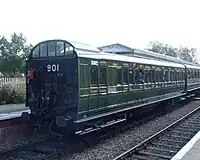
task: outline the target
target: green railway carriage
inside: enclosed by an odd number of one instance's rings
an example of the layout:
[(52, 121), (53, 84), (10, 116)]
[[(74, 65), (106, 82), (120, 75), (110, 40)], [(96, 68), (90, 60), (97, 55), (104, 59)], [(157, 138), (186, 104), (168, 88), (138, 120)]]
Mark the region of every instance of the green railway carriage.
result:
[[(113, 54), (100, 52), (97, 48), (84, 44), (75, 42), (60, 40), (49, 40), (41, 42), (34, 46), (27, 61), (27, 97), (26, 106), (30, 108), (32, 115), (44, 119), (56, 119), (55, 123), (60, 127), (67, 127), (68, 122), (75, 124), (87, 123), (96, 120), (101, 120), (112, 115), (113, 119), (118, 118), (118, 115), (125, 117), (136, 108), (149, 104), (159, 102), (181, 96), (186, 94), (187, 90), (187, 81), (191, 82), (189, 88), (193, 89), (199, 86), (198, 82), (200, 75), (200, 68), (189, 65), (191, 77), (187, 78), (187, 67), (183, 64), (153, 60), (141, 58), (129, 57)], [(191, 71), (195, 70), (194, 76)]]
[(200, 89), (200, 66), (190, 65), (186, 64), (187, 72), (187, 92), (190, 92)]
[(180, 96), (184, 92), (185, 86), (185, 68), (183, 64), (170, 63), (131, 57), (127, 57), (113, 54), (103, 53), (95, 53), (91, 54), (83, 53), (79, 53), (79, 65), (80, 69), (79, 76), (79, 92), (78, 115), (85, 117), (97, 115), (100, 113), (105, 113), (118, 110), (122, 110), (127, 107), (133, 106), (135, 104), (142, 104), (146, 100), (151, 101), (155, 101), (176, 96)]

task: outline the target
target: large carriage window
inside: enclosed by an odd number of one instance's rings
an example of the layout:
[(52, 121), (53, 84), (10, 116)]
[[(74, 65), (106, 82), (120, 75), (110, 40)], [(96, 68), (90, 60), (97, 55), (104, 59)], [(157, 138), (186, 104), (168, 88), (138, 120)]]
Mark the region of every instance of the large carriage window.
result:
[(64, 54), (64, 42), (57, 42), (56, 51), (56, 55), (59, 56), (63, 56)]
[(55, 56), (56, 42), (54, 41), (50, 42), (48, 44), (48, 56)]
[(98, 84), (98, 70), (97, 66), (91, 66), (91, 86), (97, 86)]
[(106, 77), (107, 79), (106, 74), (106, 68), (100, 68), (100, 84), (102, 85), (106, 85)]
[(47, 55), (47, 43), (44, 43), (40, 44), (40, 57), (46, 57)]
[(122, 69), (117, 69), (117, 84), (122, 84)]
[(37, 46), (33, 51), (33, 58), (39, 57), (39, 46)]

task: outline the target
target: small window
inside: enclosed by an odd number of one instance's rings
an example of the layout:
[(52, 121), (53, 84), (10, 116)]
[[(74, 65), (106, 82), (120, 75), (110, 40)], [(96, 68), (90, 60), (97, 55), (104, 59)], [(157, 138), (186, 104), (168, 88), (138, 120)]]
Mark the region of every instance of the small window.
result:
[(122, 84), (122, 69), (117, 69), (117, 84)]
[(59, 56), (63, 56), (64, 54), (64, 42), (57, 42), (56, 51), (56, 55)]
[(131, 70), (133, 69), (129, 70), (129, 84), (134, 84), (133, 77), (134, 73), (133, 75), (133, 70)]
[(165, 82), (168, 82), (169, 80), (170, 75), (168, 74), (170, 73), (168, 69), (168, 67), (166, 71), (165, 69)]
[(34, 58), (39, 57), (39, 46), (37, 46), (33, 51), (32, 55), (33, 57)]
[(152, 83), (155, 83), (156, 81), (156, 72), (153, 68), (152, 73)]
[(144, 73), (145, 77), (144, 78), (144, 82), (147, 83), (148, 83), (149, 79), (148, 81), (149, 77), (149, 74), (148, 76), (149, 71), (147, 70), (145, 70)]
[(100, 85), (106, 85), (107, 84), (106, 81), (106, 77), (107, 79), (106, 74), (106, 68), (100, 68)]
[(139, 71), (139, 84), (143, 84), (145, 81), (145, 76), (146, 76), (144, 71), (145, 70), (141, 69)]
[(98, 84), (98, 68), (95, 66), (91, 66), (91, 86), (97, 86)]
[(50, 42), (48, 44), (48, 56), (55, 56), (56, 42), (54, 41)]
[(40, 57), (46, 57), (47, 55), (47, 43), (44, 43), (40, 44)]
[(135, 73), (135, 80), (138, 85), (140, 82), (140, 73), (138, 69), (136, 70), (135, 71), (136, 75)]
[(152, 83), (152, 70), (148, 70), (148, 78), (149, 76), (148, 81), (150, 83)]
[(185, 71), (182, 71), (182, 78), (183, 76), (182, 80), (186, 79), (185, 78)]
[(123, 84), (128, 84), (128, 69), (126, 68), (124, 69), (123, 70)]
[(160, 72), (160, 81), (163, 82), (165, 81), (165, 72), (166, 71), (162, 70)]
[(161, 71), (156, 70), (156, 82), (159, 82), (160, 81), (159, 77), (160, 79), (159, 75), (159, 72)]

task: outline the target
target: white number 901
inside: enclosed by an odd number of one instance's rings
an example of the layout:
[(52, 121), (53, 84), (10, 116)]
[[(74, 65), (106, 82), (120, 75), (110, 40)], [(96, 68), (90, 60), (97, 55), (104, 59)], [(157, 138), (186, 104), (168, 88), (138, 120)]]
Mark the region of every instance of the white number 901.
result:
[(47, 71), (49, 72), (53, 71), (51, 72), (58, 72), (59, 70), (59, 64), (54, 64), (50, 65), (51, 64), (47, 65)]

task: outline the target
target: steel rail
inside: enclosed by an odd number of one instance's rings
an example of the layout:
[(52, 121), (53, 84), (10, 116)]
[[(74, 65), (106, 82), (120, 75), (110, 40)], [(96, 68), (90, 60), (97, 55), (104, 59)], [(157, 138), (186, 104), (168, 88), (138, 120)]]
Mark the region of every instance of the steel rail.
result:
[(128, 150), (124, 152), (112, 160), (120, 160), (125, 158), (135, 152), (139, 150), (144, 147), (153, 140), (158, 137), (162, 134), (163, 134), (173, 127), (177, 125), (184, 120), (188, 118), (190, 118), (188, 117), (195, 113), (199, 110), (200, 110), (200, 105), (199, 107), (189, 113), (173, 123), (161, 130), (155, 134), (151, 136), (145, 140), (135, 146)]

